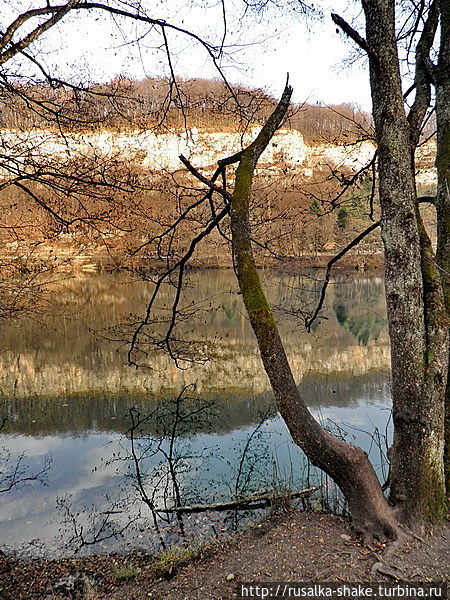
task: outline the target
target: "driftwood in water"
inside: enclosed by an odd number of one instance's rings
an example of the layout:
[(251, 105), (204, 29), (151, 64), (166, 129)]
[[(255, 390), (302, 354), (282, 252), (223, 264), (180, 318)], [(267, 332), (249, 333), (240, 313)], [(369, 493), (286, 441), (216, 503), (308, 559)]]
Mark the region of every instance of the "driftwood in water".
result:
[(321, 488), (321, 485), (282, 494), (273, 494), (274, 491), (240, 498), (232, 501), (203, 505), (196, 505), (166, 508), (157, 508), (154, 512), (161, 513), (197, 513), (211, 511), (240, 510), (262, 508), (287, 498), (295, 498), (308, 495)]

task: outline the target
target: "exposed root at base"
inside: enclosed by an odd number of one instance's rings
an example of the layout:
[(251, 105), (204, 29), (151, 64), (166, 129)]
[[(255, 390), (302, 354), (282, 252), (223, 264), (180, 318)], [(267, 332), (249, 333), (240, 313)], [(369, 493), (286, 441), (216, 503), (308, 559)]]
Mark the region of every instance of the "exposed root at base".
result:
[(371, 575), (374, 576), (379, 573), (386, 576), (391, 578), (396, 581), (406, 581), (407, 579), (406, 575), (398, 568), (392, 565), (387, 564), (383, 562), (375, 562), (371, 569)]

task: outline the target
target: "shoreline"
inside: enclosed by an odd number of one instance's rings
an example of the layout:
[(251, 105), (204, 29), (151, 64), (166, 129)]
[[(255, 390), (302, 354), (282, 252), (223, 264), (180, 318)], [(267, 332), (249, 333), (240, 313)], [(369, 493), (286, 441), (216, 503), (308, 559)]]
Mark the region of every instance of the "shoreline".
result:
[(57, 560), (25, 560), (9, 557), (0, 551), (0, 590), (3, 600), (59, 600), (65, 597), (94, 600), (142, 600), (146, 598), (164, 598), (168, 600), (228, 600), (235, 597), (239, 585), (244, 582), (287, 582), (291, 581), (312, 582), (381, 582), (419, 584), (425, 581), (448, 582), (448, 573), (450, 528), (446, 523), (427, 532), (423, 538), (407, 538), (395, 547), (376, 542), (363, 546), (351, 529), (349, 521), (345, 518), (325, 513), (294, 511), (287, 505), (265, 519), (250, 526), (244, 531), (224, 540), (216, 540), (202, 544), (172, 547), (156, 555), (136, 551), (123, 554), (94, 555), (87, 558), (68, 558)]
[[(19, 256), (0, 256), (3, 266), (10, 265), (15, 266), (22, 276), (29, 274), (56, 272), (76, 273), (128, 271), (137, 273), (142, 272), (155, 272), (160, 270), (165, 263), (152, 257), (146, 257), (131, 261), (129, 256), (123, 255), (114, 259), (109, 255), (94, 252), (90, 254), (78, 253), (49, 257), (45, 252), (37, 254), (31, 254), (25, 260)], [(263, 257), (256, 255), (255, 259), (258, 269), (265, 270), (272, 270), (292, 274), (299, 274), (303, 271), (314, 271), (326, 269), (328, 261), (338, 254), (338, 250), (314, 254), (308, 254), (298, 257), (288, 256), (272, 257)], [(331, 273), (345, 271), (376, 272), (384, 270), (384, 257), (382, 252), (366, 253), (349, 253), (332, 265)], [(227, 254), (223, 257), (213, 256), (207, 256), (200, 259), (194, 256), (186, 266), (186, 271), (233, 269), (232, 265)]]

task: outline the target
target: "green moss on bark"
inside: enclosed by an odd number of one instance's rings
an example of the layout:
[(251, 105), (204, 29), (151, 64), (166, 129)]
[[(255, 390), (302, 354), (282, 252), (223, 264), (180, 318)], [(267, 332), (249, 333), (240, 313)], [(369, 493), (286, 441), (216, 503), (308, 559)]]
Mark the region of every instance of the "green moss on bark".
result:
[(425, 520), (430, 523), (434, 523), (445, 520), (447, 516), (449, 507), (446, 496), (444, 481), (442, 475), (442, 467), (441, 462), (442, 450), (442, 444), (438, 444), (436, 447), (430, 446), (427, 458), (426, 465), (423, 470), (422, 484), (422, 489), (418, 490), (419, 496), (423, 502), (423, 515)]

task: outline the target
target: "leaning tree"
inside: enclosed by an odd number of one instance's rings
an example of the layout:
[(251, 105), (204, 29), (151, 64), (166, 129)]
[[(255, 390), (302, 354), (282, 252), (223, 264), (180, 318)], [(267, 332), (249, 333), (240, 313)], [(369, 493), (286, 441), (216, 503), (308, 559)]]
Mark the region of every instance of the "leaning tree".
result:
[[(445, 429), (445, 404), (448, 362), (448, 282), (449, 138), (449, 10), (447, 1), (424, 3), (413, 16), (414, 25), (408, 33), (399, 32), (395, 0), (368, 0), (363, 2), (366, 25), (365, 38), (337, 14), (333, 15), (334, 22), (368, 55), (378, 162), (379, 193), (386, 273), (385, 279), (389, 330), (391, 340), (394, 437), (390, 453), (391, 468), (388, 501), (364, 451), (331, 436), (314, 420), (296, 386), (271, 308), (268, 303), (255, 266), (250, 203), (254, 173), (259, 158), (286, 114), (292, 90), (287, 85), (277, 107), (254, 141), (233, 156), (221, 160), (215, 172), (208, 177), (183, 157), (184, 166), (209, 190), (204, 194), (213, 207), (205, 230), (193, 239), (188, 251), (158, 277), (146, 316), (131, 340), (130, 363), (145, 325), (150, 322), (160, 285), (176, 276), (177, 291), (172, 308), (173, 321), (158, 344), (174, 356), (173, 324), (179, 312), (180, 291), (185, 268), (196, 247), (229, 214), (234, 267), (246, 310), (257, 340), (263, 364), (272, 386), (279, 410), (294, 440), (305, 452), (313, 464), (325, 470), (339, 486), (348, 502), (354, 525), (363, 535), (395, 539), (401, 528), (420, 529), (425, 523), (442, 520), (447, 511), (444, 459)], [(438, 191), (434, 202), (439, 223), (437, 257), (421, 217), (415, 178), (415, 153), (435, 96), (438, 130), (437, 143)], [(410, 53), (415, 44), (413, 84), (405, 94), (402, 90), (402, 52)], [(236, 163), (233, 192), (226, 188), (225, 169)], [(214, 209), (213, 195), (222, 196), (222, 204)], [(409, 108), (405, 102), (412, 93), (414, 98)]]

